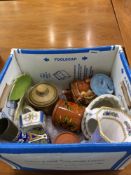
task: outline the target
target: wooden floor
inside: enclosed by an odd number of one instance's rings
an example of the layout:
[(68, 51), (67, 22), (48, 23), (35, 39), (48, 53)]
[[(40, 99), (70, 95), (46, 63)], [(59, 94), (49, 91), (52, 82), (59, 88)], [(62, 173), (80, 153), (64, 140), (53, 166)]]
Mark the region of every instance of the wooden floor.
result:
[[(57, 48), (80, 47), (87, 47), (105, 45), (120, 44), (124, 46), (127, 54), (128, 60), (131, 66), (131, 51), (130, 47), (131, 41), (131, 33), (130, 35), (131, 27), (131, 0), (38, 0), (40, 1), (32, 0), (22, 0), (20, 1), (0, 1), (0, 54), (1, 58), (0, 67), (2, 67), (8, 56), (11, 48)], [(0, 162), (0, 175), (4, 174), (9, 175), (15, 175), (19, 174), (23, 175), (30, 174), (38, 174), (35, 172), (28, 172), (12, 170), (10, 167), (2, 162)], [(131, 175), (131, 164), (122, 171), (113, 171), (115, 172), (107, 171), (97, 171), (93, 172), (91, 173), (95, 175), (105, 175), (103, 174), (112, 175)], [(52, 172), (39, 172), (39, 174), (67, 174), (71, 174), (68, 172), (62, 172), (58, 173)], [(70, 172), (73, 174), (77, 174), (82, 175), (89, 174), (92, 172), (87, 171), (85, 172)]]
[(25, 0), (19, 1), (0, 1), (0, 53), (2, 57), (3, 63), (7, 58), (11, 48), (48, 48), (85, 47), (96, 46), (100, 45), (123, 44), (122, 38), (120, 32), (114, 13), (110, 0), (46, 0), (38, 0), (40, 1), (32, 0), (31, 1)]
[(131, 66), (131, 1), (129, 0), (112, 0), (114, 10), (118, 24), (120, 29), (121, 35), (123, 39), (123, 44), (125, 48), (128, 58), (128, 60)]

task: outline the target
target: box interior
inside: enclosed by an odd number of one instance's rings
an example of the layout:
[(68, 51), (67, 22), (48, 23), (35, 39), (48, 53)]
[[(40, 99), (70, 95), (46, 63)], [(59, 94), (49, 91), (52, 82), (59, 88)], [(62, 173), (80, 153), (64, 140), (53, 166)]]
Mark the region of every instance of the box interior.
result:
[[(90, 77), (96, 73), (105, 73), (111, 76), (113, 80), (115, 89), (115, 93), (120, 99), (121, 103), (129, 114), (131, 114), (131, 109), (130, 105), (131, 97), (131, 78), (130, 69), (127, 62), (125, 55), (121, 46), (111, 46), (95, 48), (77, 49), (49, 50), (39, 50), (17, 49), (12, 49), (11, 53), (0, 75), (0, 97), (3, 92), (4, 88), (7, 84), (11, 84), (13, 80), (22, 73), (26, 73), (30, 74), (35, 82), (41, 82), (45, 81), (54, 83), (59, 89), (64, 89), (69, 87), (70, 82), (74, 79), (82, 79), (86, 77)], [(47, 144), (22, 144), (14, 143), (12, 144), (8, 143), (6, 144), (0, 143), (1, 158), (10, 165), (14, 168), (19, 169), (23, 168), (29, 170), (33, 168), (37, 169), (78, 170), (114, 169), (118, 169), (122, 166), (124, 161), (130, 159), (130, 153), (131, 143), (122, 143), (118, 144), (114, 143), (110, 144), (102, 143), (95, 144), (91, 143), (87, 144), (67, 144), (63, 145)], [(122, 88), (124, 83), (124, 91)]]
[[(46, 81), (56, 85), (58, 89), (63, 90), (69, 87), (70, 82), (75, 79), (83, 79), (89, 77), (97, 73), (103, 73), (107, 74), (111, 76), (113, 80), (115, 89), (115, 95), (118, 96), (121, 102), (127, 113), (131, 114), (131, 107), (130, 105), (131, 101), (131, 97), (130, 72), (126, 59), (122, 54), (124, 53), (121, 46), (112, 46), (108, 47), (104, 47), (87, 49), (81, 49), (47, 50), (36, 50), (16, 49), (12, 49), (10, 56), (1, 74), (0, 81), (1, 82), (0, 89), (0, 96), (3, 91), (6, 84), (11, 84), (13, 80), (22, 73), (30, 74), (33, 79), (34, 83), (42, 82)], [(121, 85), (124, 81), (126, 92), (126, 98), (123, 90)], [(127, 94), (128, 96), (128, 103), (127, 100)]]

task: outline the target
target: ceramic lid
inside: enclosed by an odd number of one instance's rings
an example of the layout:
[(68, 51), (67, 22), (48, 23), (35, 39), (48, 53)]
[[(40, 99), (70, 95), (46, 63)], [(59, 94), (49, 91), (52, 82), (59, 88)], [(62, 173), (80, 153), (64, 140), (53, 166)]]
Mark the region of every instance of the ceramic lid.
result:
[(29, 94), (29, 100), (36, 105), (44, 107), (42, 106), (48, 106), (55, 102), (58, 97), (58, 95), (56, 87), (54, 87), (54, 86), (47, 83), (40, 83), (42, 84), (38, 84), (32, 87), (30, 90), (28, 96)]
[(110, 77), (105, 74), (103, 74), (99, 73), (99, 74), (94, 75), (91, 80), (91, 88), (94, 93), (98, 96), (105, 94), (113, 94), (114, 90), (114, 86), (113, 81)]

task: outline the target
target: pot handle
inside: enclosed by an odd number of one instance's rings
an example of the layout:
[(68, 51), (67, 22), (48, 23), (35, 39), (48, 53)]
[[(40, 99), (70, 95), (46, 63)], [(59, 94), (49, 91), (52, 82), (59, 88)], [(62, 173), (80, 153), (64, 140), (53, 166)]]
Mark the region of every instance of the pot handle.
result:
[(23, 114), (25, 114), (29, 112), (35, 111), (31, 106), (25, 105), (23, 109)]
[(97, 119), (96, 115), (97, 117), (96, 113), (97, 113), (99, 109), (97, 108), (93, 110), (90, 110), (86, 111), (86, 116), (85, 125), (88, 135), (91, 136), (94, 132), (96, 129), (98, 125)]

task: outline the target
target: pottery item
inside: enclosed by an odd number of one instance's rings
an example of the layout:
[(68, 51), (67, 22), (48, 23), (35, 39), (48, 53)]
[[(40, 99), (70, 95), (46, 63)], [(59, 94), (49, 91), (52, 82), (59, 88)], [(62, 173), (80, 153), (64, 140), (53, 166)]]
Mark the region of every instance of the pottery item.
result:
[(1, 118), (8, 118), (12, 121), (13, 121), (16, 108), (17, 108), (17, 102), (15, 101), (6, 101), (6, 103), (3, 109), (2, 110), (1, 114), (0, 115)]
[(80, 138), (75, 134), (71, 132), (62, 132), (64, 133), (60, 133), (54, 140), (53, 143), (56, 144), (69, 144), (76, 143), (80, 143)]
[(48, 83), (39, 83), (41, 84), (37, 84), (30, 88), (28, 92), (27, 93), (27, 103), (35, 109), (37, 110), (41, 110), (45, 112), (47, 114), (51, 114), (54, 107), (58, 99), (58, 94), (57, 90), (55, 86)]
[(121, 104), (120, 100), (117, 96), (109, 94), (104, 94), (106, 95), (102, 95), (96, 98), (87, 106), (86, 110), (90, 110), (95, 108), (99, 108), (103, 106), (108, 107), (120, 109), (123, 109), (124, 110), (122, 105)]
[(95, 113), (94, 114), (87, 117), (86, 120), (86, 129), (88, 133), (91, 137), (91, 141), (94, 142), (107, 142), (111, 143), (118, 142), (130, 142), (131, 140), (131, 119), (127, 114), (120, 110), (106, 107), (102, 107)]
[(33, 128), (28, 131), (29, 132), (24, 132), (21, 130), (19, 131), (17, 136), (13, 141), (13, 142), (22, 143), (40, 143), (44, 144), (51, 143), (50, 140), (50, 139), (46, 131), (41, 127), (35, 127), (37, 128)]
[(100, 73), (95, 75), (91, 78), (91, 83), (90, 83), (92, 91), (98, 96), (105, 94), (113, 94), (114, 90), (114, 86), (113, 82), (111, 78), (105, 74)]
[(8, 98), (12, 85), (5, 84), (5, 86), (2, 93), (0, 97), (0, 111), (2, 111), (2, 110), (6, 104), (6, 102), (8, 99)]
[(20, 114), (21, 115), (22, 114), (22, 110), (25, 102), (25, 97), (24, 96), (18, 101), (17, 106), (15, 111), (13, 120), (15, 124), (19, 127)]
[(35, 111), (34, 108), (30, 107), (32, 106), (25, 105), (22, 110), (22, 114), (25, 114), (32, 111)]
[(13, 141), (16, 137), (18, 133), (18, 129), (10, 119), (6, 118), (1, 118), (0, 121), (0, 140), (3, 141)]
[(82, 131), (85, 137), (88, 139), (90, 138), (90, 136), (85, 128), (85, 122), (86, 118), (91, 117), (89, 116), (94, 115), (94, 113), (96, 113), (102, 106), (103, 108), (103, 106), (117, 109), (124, 110), (123, 106), (122, 106), (120, 101), (118, 97), (110, 94), (105, 94), (107, 95), (102, 95), (96, 98), (86, 107), (85, 111), (81, 124)]
[(93, 92), (90, 87), (90, 80), (89, 78), (85, 80), (76, 80), (71, 83), (71, 90), (73, 97), (73, 98), (75, 102), (80, 104), (85, 105), (89, 104), (92, 100), (93, 99), (95, 98), (95, 94)]
[(27, 131), (31, 128), (33, 128), (37, 126), (41, 126), (41, 127), (45, 128), (45, 120), (46, 118), (44, 113), (42, 112), (44, 111), (31, 111), (29, 112), (28, 112), (24, 114), (23, 113), (20, 117), (20, 127), (25, 131)]
[(14, 101), (19, 100), (23, 97), (27, 90), (31, 85), (32, 84), (32, 80), (31, 76), (26, 74), (23, 74), (21, 75), (17, 78), (16, 79), (13, 84), (9, 97), (9, 100), (13, 100)]
[[(89, 133), (88, 128), (86, 128), (86, 119), (94, 115), (96, 115), (96, 114), (99, 110), (101, 108), (94, 108), (96, 109), (89, 110), (85, 110), (84, 117), (82, 118), (81, 127), (82, 132), (85, 137), (85, 138), (89, 140), (91, 136)], [(98, 124), (94, 122), (93, 122), (92, 126), (93, 124), (93, 126)]]
[(28, 143), (39, 143), (46, 144), (51, 143), (49, 136), (47, 132), (48, 131), (44, 131), (46, 130), (41, 127), (36, 127), (34, 128), (33, 128), (27, 132), (29, 139), (28, 138)]
[(69, 102), (65, 100), (60, 99), (57, 103), (53, 111), (52, 118), (53, 123), (57, 126), (59, 126), (63, 128), (67, 129), (71, 131), (80, 131), (81, 129), (81, 122), (84, 112), (85, 108), (84, 107), (72, 102)]
[(21, 130), (20, 129), (16, 137), (13, 141), (15, 144), (15, 142), (20, 143), (28, 143), (29, 139), (29, 138), (28, 134), (24, 132)]

